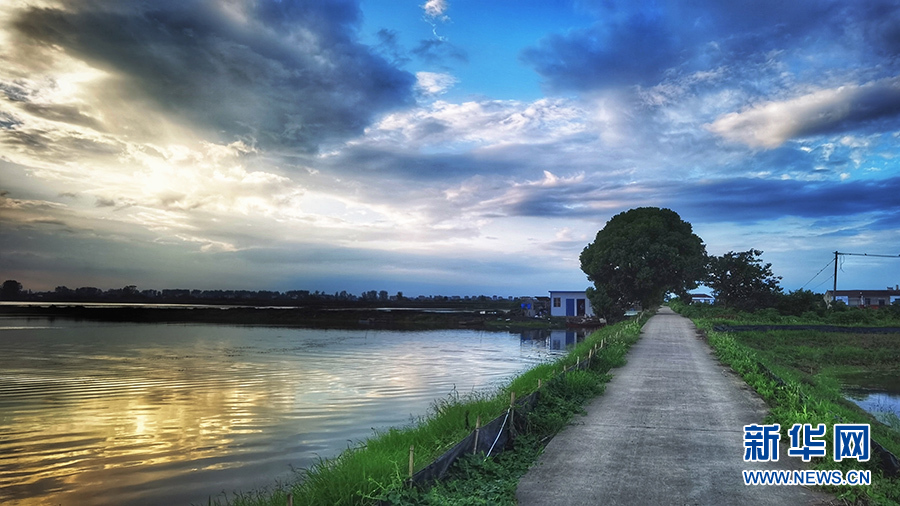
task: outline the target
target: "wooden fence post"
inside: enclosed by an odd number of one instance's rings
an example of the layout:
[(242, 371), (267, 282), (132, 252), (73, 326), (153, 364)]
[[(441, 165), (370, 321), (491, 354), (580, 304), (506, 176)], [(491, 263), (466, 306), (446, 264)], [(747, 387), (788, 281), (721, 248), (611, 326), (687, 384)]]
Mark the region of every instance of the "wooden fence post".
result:
[(510, 408), (510, 417), (509, 415), (510, 423), (510, 433), (512, 437), (514, 434), (514, 405), (516, 397), (515, 392), (511, 392), (510, 405), (509, 410)]
[(412, 484), (413, 473), (414, 469), (414, 446), (411, 445), (409, 451), (409, 475), (410, 483)]
[(477, 453), (478, 442), (481, 424), (481, 417), (482, 416), (478, 415), (476, 421), (475, 433), (473, 449), (473, 454)]

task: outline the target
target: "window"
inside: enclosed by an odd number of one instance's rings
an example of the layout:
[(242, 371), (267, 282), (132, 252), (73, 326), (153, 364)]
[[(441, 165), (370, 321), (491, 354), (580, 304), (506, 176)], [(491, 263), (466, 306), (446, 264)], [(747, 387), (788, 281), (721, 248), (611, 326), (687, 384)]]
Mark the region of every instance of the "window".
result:
[(553, 300), (553, 307), (561, 307), (561, 298), (557, 297), (556, 296)]

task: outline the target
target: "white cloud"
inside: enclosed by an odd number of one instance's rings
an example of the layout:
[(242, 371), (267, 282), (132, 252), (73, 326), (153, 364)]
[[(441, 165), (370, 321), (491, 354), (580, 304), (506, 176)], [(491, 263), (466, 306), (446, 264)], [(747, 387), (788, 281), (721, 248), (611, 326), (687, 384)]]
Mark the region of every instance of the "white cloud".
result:
[(890, 78), (859, 85), (854, 84), (811, 92), (789, 100), (764, 102), (741, 111), (725, 114), (706, 126), (712, 132), (726, 139), (753, 147), (769, 149), (777, 147), (793, 138), (854, 129), (862, 123), (900, 113), (900, 78)]
[(447, 19), (445, 14), (449, 6), (449, 2), (446, 0), (428, 0), (422, 6), (426, 16), (430, 18)]
[(425, 93), (429, 95), (439, 95), (444, 93), (450, 88), (454, 86), (458, 81), (455, 77), (446, 73), (424, 72), (416, 72), (417, 83), (417, 87)]
[(532, 102), (490, 100), (459, 103), (436, 101), (428, 106), (390, 114), (368, 129), (364, 138), (356, 142), (393, 142), (413, 149), (429, 146), (440, 146), (444, 148), (465, 144), (465, 148), (528, 143), (548, 143), (589, 131), (595, 126), (590, 123), (591, 114), (573, 101), (562, 99), (542, 99)]

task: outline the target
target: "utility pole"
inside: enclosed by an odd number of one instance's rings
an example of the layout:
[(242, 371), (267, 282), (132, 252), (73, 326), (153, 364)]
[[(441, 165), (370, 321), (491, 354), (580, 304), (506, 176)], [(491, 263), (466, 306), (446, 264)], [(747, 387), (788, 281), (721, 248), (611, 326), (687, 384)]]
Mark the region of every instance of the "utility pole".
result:
[(835, 257), (834, 262), (834, 271), (833, 284), (832, 299), (836, 296), (837, 285), (838, 265), (838, 257), (840, 254), (838, 250), (834, 252)]

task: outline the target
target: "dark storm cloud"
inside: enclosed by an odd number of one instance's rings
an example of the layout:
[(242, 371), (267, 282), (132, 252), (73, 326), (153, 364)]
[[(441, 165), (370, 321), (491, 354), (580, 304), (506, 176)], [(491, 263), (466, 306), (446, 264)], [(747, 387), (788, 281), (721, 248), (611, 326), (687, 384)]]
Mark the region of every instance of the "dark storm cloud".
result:
[(584, 200), (580, 199), (555, 200), (551, 200), (538, 195), (534, 195), (529, 198), (522, 200), (505, 209), (511, 216), (540, 217), (577, 217), (584, 218), (589, 216), (594, 213), (591, 209), (584, 206)]
[[(426, 154), (402, 152), (372, 147), (348, 147), (338, 155), (324, 160), (320, 163), (320, 167), (327, 167), (330, 173), (344, 173), (362, 177), (369, 175), (400, 178), (413, 184), (434, 181), (455, 181), (479, 174), (511, 174), (522, 168), (522, 164), (515, 160), (487, 160), (471, 153), (442, 153)], [(441, 128), (436, 125), (431, 128)]]
[(604, 187), (588, 183), (576, 183), (576, 184), (547, 187), (521, 187), (514, 191), (512, 197), (503, 208), (504, 212), (512, 216), (539, 217), (569, 217), (588, 218), (597, 214), (596, 206), (602, 206), (606, 200), (605, 195), (611, 195), (609, 187)]
[(0, 129), (12, 129), (19, 126), (23, 123), (14, 116), (8, 113), (0, 111)]
[(29, 89), (19, 83), (11, 82), (5, 83), (0, 81), (0, 91), (5, 95), (7, 99), (13, 102), (17, 102), (28, 101), (31, 93)]
[(96, 198), (95, 203), (95, 207), (115, 207), (116, 203), (114, 199), (100, 198)]
[(47, 136), (48, 132), (41, 130), (31, 130), (27, 131), (15, 129), (16, 125), (13, 124), (11, 129), (4, 136), (0, 137), (0, 142), (9, 145), (24, 148), (29, 151), (37, 153), (46, 152), (53, 143), (52, 139)]
[[(13, 122), (0, 137), (0, 145), (6, 145), (36, 155), (52, 159), (66, 159), (87, 154), (111, 157), (121, 152), (121, 145), (111, 141), (101, 141), (89, 139), (76, 135), (58, 135), (54, 132), (38, 128), (24, 128), (20, 122)], [(2, 116), (0, 116), (0, 126), (2, 126)]]
[(878, 122), (889, 121), (896, 127), (896, 118), (900, 113), (900, 81), (893, 79), (863, 85), (847, 92), (839, 91), (841, 112), (831, 110), (815, 111), (819, 113), (818, 118), (803, 118), (804, 126), (797, 131), (797, 136), (834, 133), (865, 126)]
[(673, 71), (688, 72), (764, 62), (772, 50), (795, 49), (815, 53), (818, 47), (839, 41), (854, 53), (849, 59), (870, 60), (873, 53), (892, 56), (900, 46), (900, 32), (890, 20), (897, 17), (898, 1), (844, 3), (835, 1), (801, 0), (790, 2), (775, 0), (722, 2), (715, 0), (688, 2), (672, 0), (652, 4), (622, 1), (587, 2), (588, 10), (597, 20), (589, 27), (552, 35), (522, 53), (522, 58), (536, 69), (552, 89), (594, 90), (623, 85), (651, 86), (660, 82)]
[[(225, 133), (227, 139), (249, 134), (261, 143), (287, 145), (313, 151), (321, 141), (360, 134), (376, 113), (412, 102), (415, 77), (396, 68), (355, 39), (360, 13), (355, 1), (267, 1), (224, 4), (208, 1), (187, 1), (131, 2), (118, 1), (78, 3), (64, 9), (32, 7), (20, 12), (14, 22), (16, 41), (24, 51), (60, 47), (68, 54), (115, 75), (119, 93), (135, 100), (149, 99), (167, 113), (182, 117), (197, 125)], [(44, 110), (72, 120), (85, 120), (71, 112)], [(244, 12), (227, 13), (228, 8)]]
[[(894, 209), (900, 209), (900, 176), (888, 179), (873, 181), (811, 182), (789, 180), (743, 179), (722, 180), (704, 184), (685, 185), (674, 192), (677, 205), (697, 212), (704, 217), (704, 221), (751, 222), (776, 219), (790, 216), (808, 218), (863, 215), (875, 211), (895, 213)], [(889, 228), (896, 228), (896, 220)]]
[(591, 179), (560, 181), (550, 184), (526, 184), (511, 189), (495, 203), (504, 216), (543, 217), (590, 219), (641, 206), (667, 207), (681, 211), (692, 221), (711, 223), (722, 222), (749, 223), (793, 217), (827, 220), (831, 218), (862, 216), (878, 210), (879, 216), (871, 228), (893, 230), (900, 219), (900, 176), (884, 180), (829, 182), (744, 178), (721, 179), (710, 181), (644, 183), (640, 185), (620, 184), (603, 184)]
[(397, 67), (407, 64), (411, 59), (405, 53), (398, 40), (398, 31), (386, 29), (381, 29), (375, 34), (380, 43), (374, 48)]

